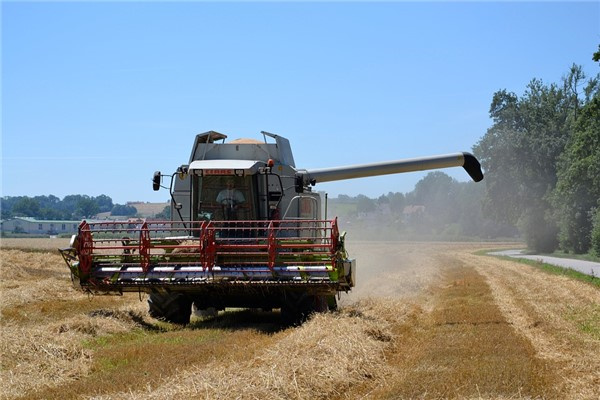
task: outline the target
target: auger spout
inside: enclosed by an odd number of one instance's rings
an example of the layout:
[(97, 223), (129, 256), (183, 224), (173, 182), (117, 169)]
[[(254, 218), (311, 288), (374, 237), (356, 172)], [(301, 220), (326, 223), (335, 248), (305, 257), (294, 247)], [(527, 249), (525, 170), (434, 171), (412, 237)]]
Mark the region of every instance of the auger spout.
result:
[(466, 152), (457, 153), (400, 160), (336, 167), (299, 171), (299, 175), (302, 176), (304, 185), (358, 178), (383, 175), (409, 172), (444, 168), (462, 166), (474, 181), (478, 182), (483, 179), (483, 175), (480, 164), (476, 158), (471, 154)]

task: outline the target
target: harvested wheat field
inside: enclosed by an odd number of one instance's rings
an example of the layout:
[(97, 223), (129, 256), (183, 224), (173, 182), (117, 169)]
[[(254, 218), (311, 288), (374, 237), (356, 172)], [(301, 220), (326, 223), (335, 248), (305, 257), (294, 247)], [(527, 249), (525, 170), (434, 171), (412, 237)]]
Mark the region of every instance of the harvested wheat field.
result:
[(343, 296), (339, 312), (316, 315), (300, 327), (281, 327), (277, 312), (229, 311), (211, 319), (192, 318), (192, 323), (184, 328), (152, 320), (147, 316), (145, 300), (137, 295), (91, 297), (72, 289), (66, 267), (57, 251), (28, 251), (3, 241), (0, 290), (1, 330), (0, 399), (197, 399), (282, 399), (513, 398), (600, 398), (600, 290), (588, 284), (549, 274), (527, 265), (474, 254), (490, 244), (349, 242), (349, 250), (359, 261), (358, 287), (349, 296)]

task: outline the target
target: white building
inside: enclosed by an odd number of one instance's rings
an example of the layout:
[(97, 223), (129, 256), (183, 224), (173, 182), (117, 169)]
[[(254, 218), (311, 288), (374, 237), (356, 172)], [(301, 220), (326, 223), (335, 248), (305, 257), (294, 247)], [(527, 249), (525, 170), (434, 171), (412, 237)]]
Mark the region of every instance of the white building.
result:
[(1, 231), (7, 233), (21, 233), (46, 235), (69, 234), (73, 234), (77, 233), (78, 227), (81, 221), (57, 220), (40, 220), (30, 217), (17, 217), (1, 221)]

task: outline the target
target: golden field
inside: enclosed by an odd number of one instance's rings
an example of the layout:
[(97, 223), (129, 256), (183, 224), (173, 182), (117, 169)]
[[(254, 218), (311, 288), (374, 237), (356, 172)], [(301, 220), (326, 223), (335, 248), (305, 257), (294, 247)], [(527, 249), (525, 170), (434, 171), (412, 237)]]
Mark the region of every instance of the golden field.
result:
[(228, 311), (210, 319), (193, 318), (191, 325), (181, 327), (153, 320), (147, 316), (145, 297), (134, 293), (123, 296), (89, 296), (72, 288), (68, 271), (56, 248), (66, 246), (69, 239), (3, 239), (1, 253), (0, 309), (1, 315), (0, 342), (0, 399), (197, 399), (288, 399), (507, 398), (600, 398), (600, 292), (596, 287), (561, 276), (551, 275), (527, 265), (474, 254), (491, 244), (466, 243), (348, 242), (349, 252), (359, 260), (358, 285), (350, 295), (343, 296), (338, 312), (316, 315), (300, 327), (281, 327), (277, 312)]

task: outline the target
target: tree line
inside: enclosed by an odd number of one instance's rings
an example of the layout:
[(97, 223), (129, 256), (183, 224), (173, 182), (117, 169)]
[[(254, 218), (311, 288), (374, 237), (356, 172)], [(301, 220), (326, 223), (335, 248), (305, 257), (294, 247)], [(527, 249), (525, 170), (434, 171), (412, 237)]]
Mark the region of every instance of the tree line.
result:
[(484, 198), (485, 190), (483, 184), (471, 182), (459, 182), (441, 171), (429, 173), (417, 183), (412, 191), (407, 193), (390, 192), (373, 199), (361, 194), (354, 197), (343, 195), (330, 199), (328, 206), (331, 211), (328, 217), (339, 216), (342, 228), (350, 232), (351, 236), (355, 238), (399, 239), (418, 238), (427, 239), (431, 238), (452, 239), (470, 238), (491, 239), (517, 237), (518, 232), (515, 226), (494, 220), (483, 214), (481, 204)]
[(44, 195), (31, 197), (25, 196), (5, 196), (0, 199), (1, 218), (6, 219), (14, 217), (31, 217), (43, 220), (76, 220), (93, 217), (99, 213), (108, 212), (112, 215), (127, 216), (133, 216), (137, 214), (137, 209), (133, 206), (118, 204), (114, 204), (112, 199), (108, 196), (103, 194), (95, 197), (86, 195), (67, 195), (62, 200), (58, 197), (53, 195)]
[[(583, 253), (593, 250), (600, 255), (600, 74), (587, 78), (581, 66), (572, 65), (560, 82), (547, 84), (538, 79), (531, 80), (521, 96), (506, 90), (499, 90), (494, 94), (489, 111), (493, 124), (473, 149), (485, 170), (485, 195), (483, 201), (483, 211), (498, 221), (518, 225), (529, 248), (537, 252), (552, 252), (559, 248), (566, 252)], [(600, 47), (593, 57), (595, 61), (600, 61)]]

